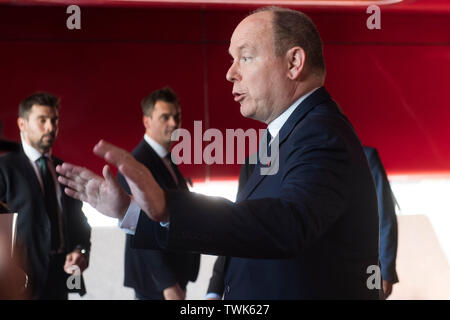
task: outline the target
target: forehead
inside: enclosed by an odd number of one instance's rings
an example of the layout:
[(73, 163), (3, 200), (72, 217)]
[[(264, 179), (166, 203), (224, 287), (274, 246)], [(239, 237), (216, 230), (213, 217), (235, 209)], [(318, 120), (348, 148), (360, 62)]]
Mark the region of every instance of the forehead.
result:
[(158, 113), (177, 113), (181, 111), (179, 106), (175, 104), (167, 102), (162, 100), (158, 100), (155, 104), (154, 112), (155, 111)]
[(53, 117), (58, 115), (58, 110), (55, 108), (49, 107), (49, 106), (34, 104), (30, 110), (30, 115), (37, 117), (42, 116), (49, 117)]
[(249, 16), (240, 22), (234, 31), (230, 41), (230, 46), (229, 48), (230, 54), (235, 53), (244, 49), (258, 49), (263, 47), (272, 48), (273, 50), (273, 34), (272, 21), (273, 13), (268, 11), (266, 12), (260, 12)]

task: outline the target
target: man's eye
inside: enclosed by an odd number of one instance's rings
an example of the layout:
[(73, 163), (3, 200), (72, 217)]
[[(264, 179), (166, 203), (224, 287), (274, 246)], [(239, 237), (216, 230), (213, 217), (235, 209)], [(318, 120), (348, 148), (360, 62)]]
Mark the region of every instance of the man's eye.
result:
[(251, 59), (251, 57), (250, 57), (245, 56), (240, 59), (244, 62), (249, 62)]

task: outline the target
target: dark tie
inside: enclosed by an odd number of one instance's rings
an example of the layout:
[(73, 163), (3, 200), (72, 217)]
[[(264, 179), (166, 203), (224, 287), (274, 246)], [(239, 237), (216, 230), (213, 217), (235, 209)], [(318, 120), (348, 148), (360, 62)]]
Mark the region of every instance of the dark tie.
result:
[[(258, 156), (259, 161), (262, 166), (266, 166), (269, 164), (267, 163), (266, 163), (260, 159), (259, 158), (260, 156), (264, 155), (268, 157), (270, 157), (271, 150), (270, 143), (272, 138), (270, 133), (267, 129), (265, 133), (266, 137), (266, 141), (263, 140), (260, 144), (260, 148), (266, 148), (262, 154), (259, 152), (258, 151)], [(265, 142), (265, 146), (264, 144), (261, 144)], [(261, 138), (264, 139), (264, 136)]]
[(58, 209), (56, 193), (55, 185), (53, 177), (48, 165), (47, 157), (43, 156), (37, 160), (39, 166), (44, 188), (44, 200), (51, 227), (51, 250), (58, 251), (60, 244), (60, 235), (58, 217)]
[(178, 185), (179, 182), (175, 172), (172, 166), (171, 158), (171, 154), (169, 153), (163, 158), (162, 159), (163, 161), (171, 175), (176, 185)]
[(267, 130), (267, 146), (268, 154), (267, 152), (268, 156), (270, 153), (270, 143), (272, 138), (270, 133), (268, 129)]

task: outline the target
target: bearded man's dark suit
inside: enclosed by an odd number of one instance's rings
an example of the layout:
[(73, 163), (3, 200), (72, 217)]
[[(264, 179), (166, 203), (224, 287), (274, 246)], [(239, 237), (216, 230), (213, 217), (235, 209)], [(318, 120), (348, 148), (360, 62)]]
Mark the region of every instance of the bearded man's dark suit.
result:
[[(49, 270), (49, 266), (51, 246), (51, 231), (50, 220), (46, 210), (43, 193), (38, 179), (29, 159), (22, 150), (6, 154), (0, 158), (0, 201), (5, 202), (11, 211), (18, 213), (17, 228), (17, 243), (22, 252), (21, 256), (16, 258), (20, 261), (23, 270), (28, 274), (31, 291), (31, 297), (36, 300), (48, 295), (44, 290), (46, 282), (57, 283), (69, 292), (77, 291), (83, 296), (86, 292), (83, 279), (81, 276), (81, 288), (68, 289), (66, 281), (69, 276), (63, 269), (65, 254), (70, 253), (78, 247), (86, 250), (88, 255), (91, 245), (90, 241), (91, 229), (82, 211), (82, 202), (67, 196), (64, 192), (64, 185), (58, 184), (61, 189), (62, 222), (64, 245), (64, 251), (60, 256), (55, 270)], [(64, 163), (59, 159), (52, 156), (54, 166)]]
[(167, 191), (166, 196), (168, 209), (170, 213), (170, 225), (168, 229), (155, 222), (153, 232), (148, 232), (138, 225), (135, 234), (135, 244), (141, 247), (162, 247), (174, 250), (192, 250), (210, 254), (230, 256), (225, 277), (225, 299), (379, 299), (379, 283), (373, 290), (368, 272), (369, 266), (378, 266), (378, 216), (376, 192), (362, 145), (349, 121), (340, 111), (323, 86), (305, 99), (290, 116), (279, 131), (279, 171), (273, 175), (260, 175), (262, 164), (258, 163), (243, 191), (239, 193), (236, 203), (220, 198), (213, 198), (181, 191)]
[[(163, 299), (163, 290), (178, 283), (182, 289), (185, 289), (188, 281), (195, 281), (197, 277), (199, 268), (200, 258), (199, 254), (176, 252), (165, 250), (140, 250), (132, 248), (132, 236), (127, 233), (125, 248), (125, 274), (124, 285), (135, 289), (140, 295), (149, 299)], [(172, 167), (176, 176), (178, 181), (177, 185), (163, 161), (148, 143), (143, 139), (136, 148), (132, 152), (133, 156), (147, 167), (157, 182), (163, 190), (173, 189), (188, 190), (185, 180), (178, 168), (172, 162)], [(142, 226), (151, 228), (152, 222), (142, 211), (139, 220)], [(119, 181), (124, 188), (130, 193), (129, 187), (123, 176), (119, 174)]]

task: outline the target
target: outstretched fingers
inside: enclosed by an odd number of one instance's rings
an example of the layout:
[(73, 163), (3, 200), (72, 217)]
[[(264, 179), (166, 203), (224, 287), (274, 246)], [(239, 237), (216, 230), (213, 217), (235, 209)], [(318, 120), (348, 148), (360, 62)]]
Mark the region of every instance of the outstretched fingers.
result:
[(118, 167), (122, 164), (135, 159), (128, 152), (107, 142), (101, 139), (94, 148), (94, 153), (98, 156), (103, 158), (109, 163), (117, 167)]
[(166, 211), (166, 206), (164, 192), (156, 182), (149, 170), (142, 164), (138, 162), (134, 163), (128, 162), (119, 166), (119, 169), (124, 176), (129, 186), (134, 199), (139, 205), (144, 212), (148, 215), (150, 219), (157, 221), (168, 221), (168, 214)]
[(68, 188), (64, 188), (64, 192), (69, 196), (78, 200), (85, 202), (89, 199), (87, 197), (84, 193), (78, 192), (72, 189)]
[(106, 165), (103, 168), (102, 173), (105, 180), (109, 185), (113, 186), (118, 189), (121, 189), (121, 187), (116, 177), (111, 170), (110, 166)]
[(153, 180), (153, 178), (151, 174), (147, 168), (142, 164), (136, 161), (135, 163), (129, 162), (124, 163), (119, 166), (119, 170), (124, 176), (127, 180), (133, 182), (134, 184), (141, 185), (146, 182)]
[(65, 193), (70, 196), (79, 200), (87, 201), (88, 196), (86, 193), (86, 188), (88, 184), (91, 184), (96, 181), (99, 177), (89, 170), (85, 168), (73, 165), (69, 163), (64, 163), (56, 167), (56, 171), (60, 174), (58, 177), (58, 181), (63, 184), (67, 186), (65, 189)]
[(58, 178), (58, 181), (69, 188), (79, 192), (81, 192), (85, 190), (85, 186), (82, 184), (80, 184), (80, 183), (60, 175)]
[(56, 166), (56, 171), (61, 175), (65, 177), (70, 180), (76, 181), (80, 183), (86, 182), (87, 181), (96, 177), (96, 175), (89, 170), (83, 167), (76, 166), (69, 163), (62, 163), (64, 164)]

